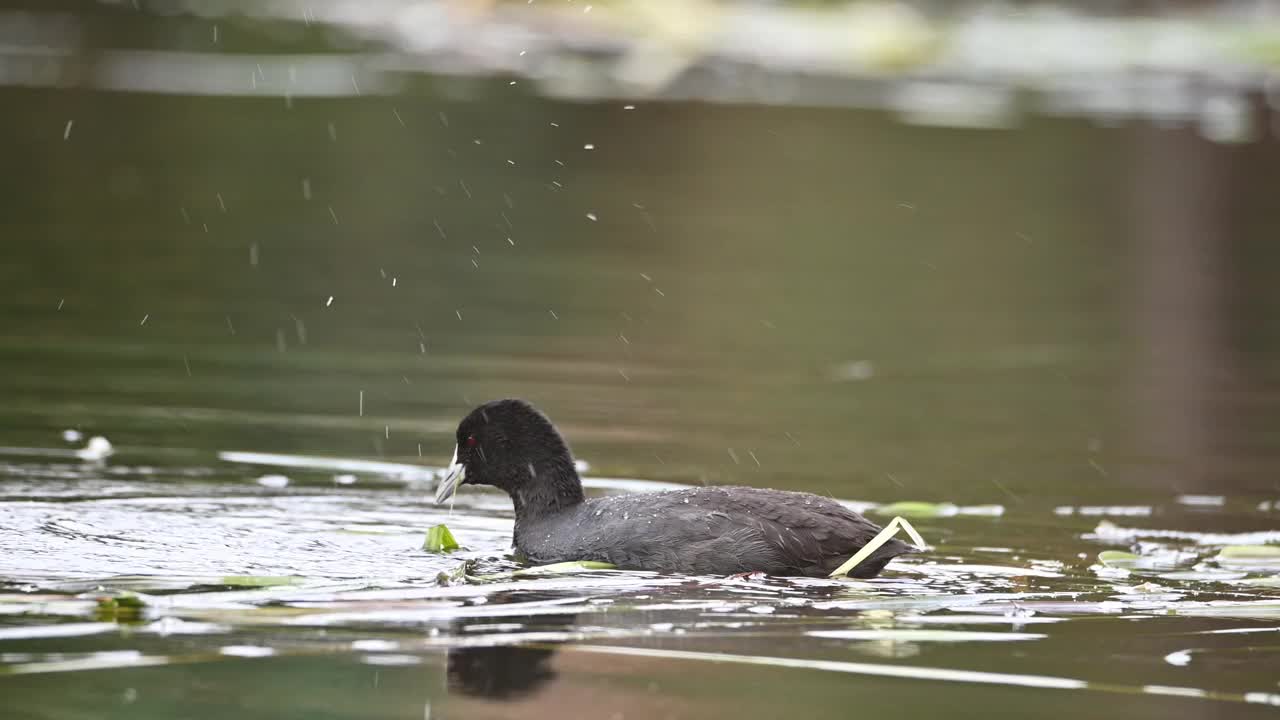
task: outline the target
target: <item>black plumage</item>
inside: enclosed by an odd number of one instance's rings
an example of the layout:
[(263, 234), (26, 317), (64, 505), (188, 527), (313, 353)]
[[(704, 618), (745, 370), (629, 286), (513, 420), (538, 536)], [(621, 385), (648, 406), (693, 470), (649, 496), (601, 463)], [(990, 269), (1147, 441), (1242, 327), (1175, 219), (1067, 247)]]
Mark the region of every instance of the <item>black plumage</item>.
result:
[[(584, 560), (608, 562), (622, 568), (686, 574), (721, 575), (758, 571), (779, 576), (826, 576), (879, 533), (882, 528), (832, 499), (806, 493), (743, 487), (717, 486), (586, 499), (567, 444), (545, 415), (524, 401), (510, 399), (491, 402), (474, 409), (458, 426), (458, 463), (465, 467), (465, 483), (494, 485), (511, 495), (515, 511), (514, 543), (518, 551), (536, 564)], [(911, 545), (891, 538), (849, 574), (854, 577), (874, 577), (895, 556), (916, 551)]]

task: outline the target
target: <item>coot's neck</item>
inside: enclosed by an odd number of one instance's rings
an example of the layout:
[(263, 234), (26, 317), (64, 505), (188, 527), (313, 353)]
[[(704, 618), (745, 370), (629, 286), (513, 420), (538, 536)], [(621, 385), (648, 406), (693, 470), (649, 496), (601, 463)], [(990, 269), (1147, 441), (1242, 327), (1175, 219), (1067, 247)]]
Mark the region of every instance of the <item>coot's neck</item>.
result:
[(584, 497), (581, 482), (571, 457), (567, 451), (530, 463), (527, 469), (531, 477), (512, 488), (509, 493), (513, 501), (517, 527), (529, 521), (550, 516), (584, 502)]

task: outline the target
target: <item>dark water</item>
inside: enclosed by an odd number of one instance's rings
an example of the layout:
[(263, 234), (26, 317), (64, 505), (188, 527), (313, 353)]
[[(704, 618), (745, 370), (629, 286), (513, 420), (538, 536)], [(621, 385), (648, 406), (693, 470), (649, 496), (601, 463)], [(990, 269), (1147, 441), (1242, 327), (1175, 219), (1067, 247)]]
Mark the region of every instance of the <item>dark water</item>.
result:
[[(0, 398), (0, 691), (8, 717), (702, 717), (1083, 716), (1255, 716), (1279, 704), (1277, 562), (1216, 560), (1222, 546), (1276, 543), (1280, 490), (1280, 331), (1274, 191), (1280, 175), (1276, 143), (1212, 146), (1189, 132), (1038, 119), (1003, 132), (912, 128), (873, 113), (688, 105), (567, 105), (529, 97), (504, 83), (417, 82), (395, 97), (292, 101), (0, 88), (4, 173), (0, 175)], [(501, 498), (470, 489), (452, 512), (431, 506), (432, 471), (447, 460), (455, 421), (476, 402), (508, 394), (530, 398), (555, 418), (594, 477), (805, 489), (870, 504), (912, 499), (958, 506), (914, 523), (935, 548), (870, 582), (695, 579), (612, 572), (441, 586), (436, 577), (460, 561), (419, 550), (426, 527), (446, 521), (486, 573), (508, 570), (509, 505)], [(98, 609), (97, 597), (133, 590), (149, 604), (141, 617)], [(1100, 566), (1098, 551), (1133, 550), (1146, 558), (1133, 572)], [(117, 451), (99, 464), (69, 454), (99, 434)], [(343, 458), (421, 466), (349, 468)]]

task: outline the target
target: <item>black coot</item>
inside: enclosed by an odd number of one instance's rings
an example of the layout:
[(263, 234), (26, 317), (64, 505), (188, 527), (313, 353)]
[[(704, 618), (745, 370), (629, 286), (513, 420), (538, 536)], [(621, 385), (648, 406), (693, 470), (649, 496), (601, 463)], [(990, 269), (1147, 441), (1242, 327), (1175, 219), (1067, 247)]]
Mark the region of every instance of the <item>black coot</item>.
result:
[[(827, 576), (874, 537), (882, 528), (831, 499), (811, 494), (744, 487), (706, 487), (586, 499), (568, 446), (549, 419), (523, 400), (509, 399), (486, 403), (472, 411), (458, 426), (455, 460), (436, 494), (437, 504), (451, 497), (461, 483), (492, 485), (510, 494), (515, 510), (514, 545), (535, 564), (586, 560), (608, 562), (620, 568), (685, 574), (724, 575), (757, 571), (780, 576)], [(916, 551), (911, 545), (891, 538), (850, 573), (854, 577), (874, 577), (895, 556)]]

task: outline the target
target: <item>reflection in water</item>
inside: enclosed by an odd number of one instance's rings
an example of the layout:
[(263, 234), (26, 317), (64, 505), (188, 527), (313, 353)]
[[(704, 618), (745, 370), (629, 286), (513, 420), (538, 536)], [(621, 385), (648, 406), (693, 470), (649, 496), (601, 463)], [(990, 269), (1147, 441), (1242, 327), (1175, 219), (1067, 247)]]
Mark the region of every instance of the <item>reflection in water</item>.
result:
[(556, 674), (549, 661), (556, 650), (549, 648), (518, 646), (495, 646), (452, 649), (448, 655), (448, 688), (466, 695), (501, 700), (509, 700), (522, 698), (541, 690)]
[[(544, 689), (558, 675), (550, 663), (559, 643), (543, 642), (536, 646), (520, 645), (497, 645), (452, 648), (448, 653), (447, 666), (447, 685), (450, 690), (469, 696), (498, 700), (513, 700), (525, 698)], [(568, 630), (574, 627), (577, 619), (576, 613), (563, 615), (510, 618), (511, 622), (529, 626), (535, 622), (542, 626), (542, 630)], [(457, 634), (466, 636), (465, 626), (459, 622), (454, 629)]]

